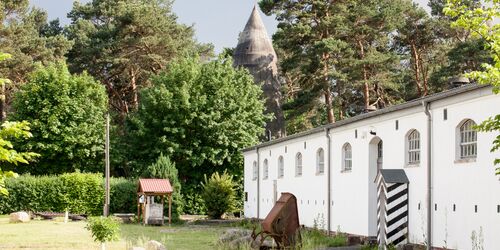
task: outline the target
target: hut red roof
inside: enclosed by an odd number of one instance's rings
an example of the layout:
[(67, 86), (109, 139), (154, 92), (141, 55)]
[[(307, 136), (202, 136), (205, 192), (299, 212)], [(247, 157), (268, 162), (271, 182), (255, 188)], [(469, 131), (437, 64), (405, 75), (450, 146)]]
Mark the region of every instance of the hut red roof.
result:
[(173, 189), (168, 179), (139, 179), (139, 182), (138, 193), (146, 193), (165, 194), (172, 193)]

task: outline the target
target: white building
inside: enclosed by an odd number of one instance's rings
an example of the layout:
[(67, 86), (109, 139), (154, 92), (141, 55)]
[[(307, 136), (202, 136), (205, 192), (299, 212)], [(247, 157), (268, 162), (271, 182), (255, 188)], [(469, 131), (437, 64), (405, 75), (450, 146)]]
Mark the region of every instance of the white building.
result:
[[(289, 192), (297, 196), (300, 223), (309, 227), (318, 226), (328, 230), (363, 236), (377, 236), (377, 188), (375, 181), (379, 169), (401, 169), (409, 181), (408, 190), (399, 200), (407, 199), (408, 204), (402, 207), (403, 221), (407, 227), (402, 232), (410, 243), (424, 244), (430, 239), (433, 247), (444, 247), (454, 249), (470, 249), (473, 243), (478, 243), (486, 249), (500, 249), (500, 180), (495, 174), (494, 159), (500, 157), (498, 152), (489, 152), (498, 133), (476, 132), (470, 127), (500, 113), (500, 95), (494, 95), (490, 86), (468, 85), (377, 111), (361, 115), (308, 131), (244, 149), (244, 182), (245, 194), (244, 213), (247, 218), (265, 218), (281, 192)], [(389, 215), (389, 220), (398, 215)]]

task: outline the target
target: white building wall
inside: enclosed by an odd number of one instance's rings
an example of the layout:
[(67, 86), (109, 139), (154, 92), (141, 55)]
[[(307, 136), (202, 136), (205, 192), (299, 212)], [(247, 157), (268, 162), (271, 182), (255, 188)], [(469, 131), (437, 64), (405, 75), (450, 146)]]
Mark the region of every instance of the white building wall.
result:
[[(259, 179), (261, 191), (260, 200), (260, 211), (259, 215), (260, 219), (264, 219), (274, 205), (274, 181), (276, 181), (277, 187), (276, 191), (278, 200), (282, 192), (290, 192), (296, 196), (298, 204), (300, 223), (309, 227), (318, 226), (326, 229), (327, 225), (327, 191), (325, 188), (327, 185), (327, 175), (326, 171), (327, 157), (326, 151), (327, 145), (326, 133), (317, 133), (293, 141), (277, 144), (267, 147), (259, 148), (260, 162), (260, 167), (259, 171), (261, 175)], [(251, 218), (257, 217), (256, 197), (257, 181), (250, 178), (245, 178), (245, 192), (248, 192), (249, 201), (245, 203), (245, 216)], [(325, 172), (322, 174), (316, 174), (316, 153), (321, 147), (325, 152)], [(256, 149), (245, 153), (245, 174), (252, 175), (252, 163), (257, 157)], [(302, 176), (295, 176), (295, 158), (299, 151), (302, 155)], [(284, 163), (284, 174), (283, 178), (278, 178), (278, 158), (283, 155)], [(263, 167), (263, 163), (266, 158), (269, 164), (269, 178), (264, 180), (262, 175)]]
[[(498, 176), (495, 176), (494, 158), (500, 158), (500, 154), (489, 152), (493, 141), (498, 134), (478, 132), (478, 154), (475, 162), (461, 162), (456, 160), (456, 127), (465, 119), (472, 119), (478, 124), (491, 116), (500, 113), (500, 96), (493, 96), (490, 89), (483, 89), (470, 94), (471, 99), (467, 100), (457, 97), (433, 103), (433, 148), (433, 228), (434, 246), (458, 249), (470, 249), (472, 245), (471, 237), (474, 230), (477, 236), (482, 231), (484, 243), (484, 249), (500, 249), (500, 214), (497, 210), (500, 200), (498, 193), (500, 189), (500, 182)], [(448, 114), (448, 120), (443, 120), (443, 111), (446, 107)], [(476, 204), (478, 209), (476, 214), (475, 209)], [(452, 210), (455, 204), (455, 211)]]
[[(427, 118), (422, 107), (418, 106), (380, 115), (330, 129), (331, 143), (331, 203), (327, 204), (327, 165), (324, 175), (315, 175), (316, 150), (321, 147), (327, 152), (327, 139), (324, 131), (260, 148), (260, 168), (265, 158), (269, 159), (270, 175), (269, 180), (261, 180), (261, 194), (260, 219), (264, 219), (273, 205), (273, 180), (277, 180), (278, 192), (291, 192), (297, 197), (300, 223), (310, 227), (321, 222), (322, 215), (327, 222), (327, 205), (331, 206), (330, 229), (365, 236), (376, 236), (376, 206), (374, 178), (376, 171), (376, 143), (380, 138), (383, 142), (383, 169), (404, 169), (409, 181), (409, 242), (423, 244), (427, 237), (427, 154)], [(500, 249), (500, 214), (497, 207), (500, 203), (500, 197), (497, 192), (500, 188), (499, 178), (495, 174), (493, 160), (500, 157), (499, 153), (490, 153), (491, 144), (495, 137), (495, 133), (478, 133), (478, 153), (477, 160), (473, 162), (456, 162), (456, 128), (463, 119), (469, 118), (478, 123), (499, 112), (500, 96), (491, 94), (491, 88), (483, 88), (431, 103), (432, 125), (432, 169), (433, 197), (432, 208), (433, 246), (457, 249), (469, 249), (472, 245), (471, 235), (475, 232), (478, 242), (482, 240), (484, 249)], [(245, 153), (245, 189), (248, 193), (249, 201), (245, 203), (245, 216), (256, 217), (256, 181), (251, 180), (251, 162), (257, 158), (255, 150)], [(420, 132), (420, 164), (407, 165), (406, 137), (413, 128)], [(352, 170), (348, 172), (342, 170), (342, 148), (347, 141), (352, 147)], [(295, 177), (295, 154), (300, 151), (303, 156), (303, 177)], [(284, 155), (285, 167), (285, 176), (281, 179), (277, 178), (277, 160), (280, 155)], [(443, 120), (443, 111), (446, 107), (448, 114), (447, 120)], [(328, 159), (328, 152), (325, 156), (325, 165)], [(477, 214), (475, 210), (476, 204), (478, 208)], [(371, 131), (377, 134), (372, 136)]]
[[(409, 225), (422, 226), (422, 219), (425, 219), (425, 199), (426, 195), (425, 168), (425, 149), (426, 141), (425, 134), (426, 116), (422, 113), (420, 108), (415, 108), (396, 114), (392, 114), (333, 129), (331, 133), (332, 140), (332, 201), (333, 199), (331, 229), (358, 235), (371, 236), (376, 236), (376, 186), (374, 182), (376, 171), (376, 153), (378, 140), (383, 140), (383, 160), (382, 164), (384, 169), (399, 169), (404, 168), (407, 175), (411, 182), (409, 187), (410, 191), (409, 204)], [(405, 139), (408, 133), (414, 129), (421, 133), (421, 164), (407, 166), (405, 149), (406, 145)], [(345, 143), (350, 143), (352, 147), (353, 161), (352, 171), (346, 172), (342, 170), (342, 150)], [(416, 242), (423, 241), (421, 231), (410, 231), (410, 239), (413, 238)], [(398, 129), (396, 129), (396, 119), (398, 123)], [(377, 134), (373, 136), (370, 131)], [(418, 203), (421, 203), (419, 211)]]

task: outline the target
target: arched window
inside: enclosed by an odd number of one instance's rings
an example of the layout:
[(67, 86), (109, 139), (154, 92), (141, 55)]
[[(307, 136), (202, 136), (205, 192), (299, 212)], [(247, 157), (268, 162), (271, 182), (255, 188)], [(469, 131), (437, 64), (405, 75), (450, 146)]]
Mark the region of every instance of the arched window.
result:
[(459, 159), (467, 159), (476, 158), (477, 154), (477, 133), (473, 127), (477, 124), (473, 120), (469, 119), (465, 120), (459, 128), (459, 146), (458, 144), (459, 150)]
[(263, 165), (263, 177), (264, 181), (266, 179), (268, 179), (269, 174), (269, 170), (268, 161), (269, 160), (265, 159)]
[(283, 178), (284, 176), (284, 161), (283, 156), (279, 156), (278, 161), (278, 178)]
[(298, 176), (302, 176), (302, 155), (300, 152), (296, 154), (295, 165), (295, 175)]
[(319, 174), (323, 174), (324, 172), (324, 155), (324, 151), (321, 147), (320, 149), (318, 149), (316, 156), (317, 163), (316, 166), (316, 173)]
[(258, 178), (258, 170), (257, 163), (255, 160), (253, 163), (252, 174), (253, 172), (252, 179), (255, 180)]
[(351, 171), (352, 169), (352, 149), (350, 144), (348, 143), (346, 143), (343, 147), (343, 151), (342, 149), (343, 155), (343, 171)]
[(417, 130), (413, 130), (408, 134), (407, 139), (407, 163), (410, 164), (418, 164), (420, 161), (420, 135), (418, 131)]

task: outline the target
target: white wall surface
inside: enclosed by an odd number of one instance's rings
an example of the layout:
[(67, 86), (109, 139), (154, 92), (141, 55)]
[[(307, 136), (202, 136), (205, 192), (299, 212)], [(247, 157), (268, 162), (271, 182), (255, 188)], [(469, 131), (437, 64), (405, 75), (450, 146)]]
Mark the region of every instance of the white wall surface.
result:
[[(383, 169), (404, 169), (410, 181), (409, 188), (409, 242), (423, 244), (426, 240), (427, 176), (427, 118), (421, 106), (406, 109), (376, 116), (331, 129), (331, 203), (327, 204), (327, 165), (323, 175), (316, 175), (316, 152), (321, 146), (325, 151), (325, 165), (328, 158), (326, 132), (320, 132), (271, 145), (259, 149), (261, 168), (265, 159), (269, 160), (269, 180), (259, 179), (261, 186), (260, 218), (264, 218), (273, 206), (273, 180), (277, 180), (279, 192), (291, 192), (297, 197), (300, 223), (310, 227), (318, 225), (326, 229), (327, 217), (327, 205), (331, 206), (330, 226), (332, 231), (338, 230), (351, 234), (369, 236), (376, 236), (376, 203), (374, 177), (376, 170), (376, 143), (380, 138), (383, 142)], [(433, 246), (457, 249), (469, 249), (472, 244), (471, 236), (474, 232), (480, 242), (482, 236), (484, 249), (500, 249), (500, 215), (497, 211), (497, 207), (500, 203), (500, 180), (494, 173), (493, 159), (500, 158), (499, 152), (490, 153), (491, 144), (495, 137), (494, 133), (478, 132), (478, 156), (475, 162), (456, 162), (456, 127), (463, 119), (472, 119), (478, 123), (500, 112), (500, 96), (491, 94), (491, 88), (483, 88), (431, 103), (432, 125), (432, 171), (433, 199), (432, 208)], [(248, 200), (245, 204), (245, 217), (257, 217), (257, 206), (256, 201), (257, 181), (252, 181), (252, 162), (257, 159), (256, 150), (245, 152), (245, 190), (248, 194)], [(420, 132), (420, 164), (407, 165), (406, 137), (413, 128)], [(347, 141), (352, 147), (352, 171), (342, 171), (342, 148)], [(300, 151), (303, 156), (303, 177), (295, 177), (295, 154)], [(285, 163), (285, 175), (283, 179), (277, 178), (277, 163), (279, 155), (283, 155)], [(443, 120), (443, 111), (446, 107), (448, 114), (447, 121)], [(474, 212), (477, 204), (478, 212)], [(455, 204), (456, 211), (452, 211)], [(371, 131), (377, 134), (372, 136)], [(304, 141), (307, 146), (304, 150)]]

